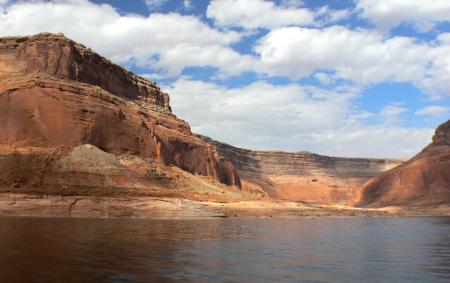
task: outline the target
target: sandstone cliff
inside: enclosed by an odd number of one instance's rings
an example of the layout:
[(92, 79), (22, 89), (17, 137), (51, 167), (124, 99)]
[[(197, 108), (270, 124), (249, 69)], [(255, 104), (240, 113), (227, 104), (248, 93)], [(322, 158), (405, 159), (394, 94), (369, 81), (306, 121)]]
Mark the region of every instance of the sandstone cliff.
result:
[(243, 185), (243, 189), (268, 195), (275, 198), (328, 204), (337, 203), (351, 204), (359, 198), (360, 188), (364, 182), (382, 172), (401, 164), (400, 160), (364, 158), (345, 158), (324, 156), (307, 152), (299, 152), (295, 153), (276, 151), (255, 151), (243, 149), (215, 141), (207, 137), (198, 135), (202, 139), (215, 146), (221, 154), (231, 160), (237, 169)]
[(0, 206), (0, 209), (15, 210), (15, 199), (18, 195), (33, 207), (37, 204), (33, 201), (42, 195), (52, 195), (62, 199), (71, 196), (80, 198), (91, 197), (95, 199), (120, 197), (125, 198), (144, 197), (169, 198), (186, 198), (194, 200), (227, 201), (256, 198), (236, 188), (212, 181), (210, 177), (204, 176), (195, 176), (174, 166), (166, 165), (155, 159), (141, 157), (133, 155), (115, 155), (101, 150), (92, 145), (83, 145), (72, 148), (66, 147), (17, 147), (13, 148), (7, 145), (0, 145), (0, 196), (12, 199), (11, 203), (4, 207)]
[(328, 157), (307, 152), (254, 151), (242, 149), (192, 134), (189, 125), (172, 114), (168, 96), (157, 85), (130, 72), (100, 56), (89, 49), (58, 34), (40, 34), (36, 36), (0, 38), (0, 169), (0, 193), (106, 196), (178, 197), (205, 200), (225, 201), (257, 198), (261, 196), (323, 204), (355, 204), (377, 206), (397, 204), (434, 204), (449, 201), (449, 121), (438, 128), (432, 144), (421, 153), (406, 163), (377, 177), (377, 175), (402, 163), (400, 160)]
[[(168, 94), (164, 93), (153, 83), (121, 68), (85, 47), (66, 38), (60, 34), (40, 34), (33, 36), (0, 38), (0, 146), (14, 148), (19, 152), (27, 152), (26, 148), (41, 148), (35, 152), (42, 153), (44, 148), (49, 148), (57, 151), (65, 147), (63, 156), (74, 147), (86, 144), (91, 144), (108, 153), (116, 155), (128, 155), (161, 162), (162, 166), (173, 165), (193, 174), (207, 176), (229, 185), (240, 186), (240, 181), (236, 170), (232, 164), (218, 153), (214, 147), (193, 135), (188, 124), (171, 113)], [(14, 188), (14, 183), (6, 173), (2, 173), (1, 188)], [(35, 168), (39, 173), (44, 185), (53, 171), (47, 172), (48, 168)], [(8, 162), (2, 165), (2, 171), (13, 173), (17, 168), (7, 167), (14, 163)], [(54, 153), (50, 154), (46, 153), (43, 158), (51, 161), (56, 158)], [(1, 159), (5, 162), (11, 158), (13, 153), (9, 152)], [(27, 160), (27, 164), (34, 164), (32, 160)], [(28, 186), (19, 182), (19, 186)]]
[(359, 205), (364, 206), (374, 206), (372, 207), (400, 205), (402, 206), (421, 205), (434, 205), (450, 203), (450, 120), (441, 125), (437, 128), (431, 144), (429, 145), (418, 154), (403, 164), (370, 180), (364, 185), (363, 192)]

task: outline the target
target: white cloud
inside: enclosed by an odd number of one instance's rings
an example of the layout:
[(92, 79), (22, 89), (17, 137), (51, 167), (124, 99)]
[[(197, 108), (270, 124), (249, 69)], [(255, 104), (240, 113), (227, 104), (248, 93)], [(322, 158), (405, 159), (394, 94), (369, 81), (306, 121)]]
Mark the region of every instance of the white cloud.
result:
[(247, 29), (266, 28), (270, 29), (278, 27), (294, 25), (309, 25), (314, 23), (314, 13), (305, 8), (300, 8), (290, 3), (284, 6), (277, 6), (273, 1), (255, 0), (212, 0), (207, 9), (207, 17), (213, 19), (218, 26), (236, 26), (243, 27)]
[(110, 5), (98, 5), (85, 0), (63, 0), (55, 2), (40, 1), (26, 2), (18, 2), (7, 7), (5, 13), (0, 13), (0, 36), (33, 34), (40, 32), (63, 32), (67, 36), (92, 48), (101, 54), (121, 63), (135, 60), (138, 64), (163, 69), (170, 77), (178, 74), (187, 66), (211, 66), (220, 68), (224, 72), (237, 73), (254, 67), (255, 59), (249, 56), (243, 56), (228, 46), (240, 40), (241, 34), (234, 32), (222, 32), (211, 28), (197, 17), (191, 16), (185, 16), (175, 13), (162, 14), (154, 13), (146, 17), (135, 15), (121, 15)]
[[(171, 95), (172, 105), (175, 113), (179, 113), (181, 117), (189, 120), (194, 130), (203, 133), (212, 133), (225, 141), (230, 141), (230, 137), (254, 137), (260, 139), (264, 137), (268, 138), (272, 136), (288, 138), (289, 134), (299, 130), (307, 131), (322, 127), (344, 118), (350, 105), (350, 101), (354, 96), (353, 90), (337, 93), (327, 91), (314, 88), (302, 87), (295, 84), (280, 86), (274, 86), (262, 81), (258, 81), (244, 87), (228, 89), (224, 86), (181, 78), (172, 85), (165, 87)], [(254, 146), (262, 146), (255, 142)], [(309, 123), (299, 123), (303, 120)]]
[(410, 24), (420, 31), (425, 32), (431, 30), (437, 23), (450, 21), (450, 1), (446, 0), (419, 1), (411, 0), (393, 0), (385, 1), (363, 0), (358, 0), (357, 7), (361, 12), (362, 17), (367, 18), (380, 28), (387, 31), (403, 23)]
[(386, 106), (381, 110), (380, 115), (383, 120), (388, 123), (395, 123), (399, 122), (402, 114), (409, 111), (410, 110), (404, 107), (403, 107), (401, 103), (393, 103), (391, 104)]
[(7, 5), (9, 4), (10, 0), (0, 0), (0, 13), (3, 13), (4, 10)]
[(350, 9), (345, 9), (335, 10), (328, 7), (330, 6), (322, 6), (315, 12), (316, 21), (322, 25), (333, 23), (340, 21), (350, 16), (353, 12), (353, 10), (349, 8)]
[(145, 3), (150, 10), (156, 10), (160, 8), (168, 2), (168, 0), (145, 0)]
[(444, 33), (439, 35), (428, 52), (432, 55), (434, 59), (431, 66), (429, 67), (425, 76), (420, 81), (416, 83), (419, 87), (434, 98), (438, 98), (446, 96), (450, 96), (450, 57), (447, 55), (450, 54), (450, 33)]
[(400, 158), (409, 158), (416, 154), (431, 142), (431, 138), (435, 129), (419, 128), (406, 128), (384, 124), (379, 125), (357, 125), (349, 127), (339, 127), (335, 129), (329, 129), (317, 134), (312, 133), (313, 138), (310, 143), (316, 145), (317, 151), (327, 155), (336, 156), (371, 157)]
[(184, 9), (188, 10), (191, 9), (192, 9), (192, 4), (191, 0), (184, 0), (183, 3)]
[(281, 0), (280, 3), (281, 6), (288, 7), (300, 7), (304, 5), (304, 2), (301, 0)]
[[(363, 29), (351, 30), (342, 26), (332, 26), (324, 29), (310, 28), (290, 27), (275, 29), (260, 39), (254, 48), (259, 57), (262, 68), (261, 71), (271, 75), (287, 76), (296, 79), (324, 72), (330, 73), (335, 80), (340, 79), (349, 80), (358, 85), (363, 86), (386, 82), (410, 82), (434, 98), (450, 96), (450, 56), (450, 33), (440, 34), (435, 41), (427, 43), (419, 41), (415, 38), (398, 36), (386, 37), (375, 31)], [(315, 75), (316, 78), (326, 83), (324, 75)]]
[(182, 118), (188, 120), (194, 132), (209, 136), (220, 141), (247, 148), (295, 151), (307, 150), (318, 153), (337, 156), (406, 157), (413, 155), (429, 142), (433, 131), (429, 129), (409, 129), (387, 124), (365, 125), (363, 121), (374, 114), (356, 109), (352, 105), (357, 96), (358, 89), (346, 88), (331, 91), (294, 84), (275, 86), (263, 81), (258, 81), (246, 86), (235, 88), (229, 88), (211, 83), (190, 80), (186, 78), (181, 78), (174, 83), (163, 88), (171, 94), (171, 101), (174, 112)]
[(326, 73), (318, 72), (319, 73), (315, 73), (314, 76), (322, 85), (328, 85), (334, 82), (335, 80), (335, 78), (331, 75)]
[(303, 7), (303, 1), (295, 0), (282, 0), (278, 6), (275, 1), (259, 0), (212, 0), (207, 9), (207, 17), (213, 19), (216, 24), (223, 27), (241, 27), (245, 29), (256, 29), (260, 28), (271, 29), (290, 26), (318, 26), (332, 23), (343, 19), (347, 17), (352, 13), (351, 9), (334, 10), (326, 6), (313, 10)]
[(316, 70), (323, 70), (334, 71), (338, 77), (362, 84), (368, 84), (386, 81), (416, 81), (424, 76), (426, 67), (432, 59), (428, 45), (419, 43), (415, 39), (406, 37), (394, 37), (386, 40), (378, 33), (367, 30), (353, 30), (340, 26), (334, 26), (323, 29), (313, 29), (294, 27), (282, 28), (270, 32), (260, 40), (254, 50), (261, 56), (261, 61), (266, 67), (267, 72), (297, 78), (308, 76)]
[(414, 113), (417, 115), (436, 116), (448, 115), (450, 112), (450, 107), (434, 105), (432, 106), (428, 106), (418, 110)]

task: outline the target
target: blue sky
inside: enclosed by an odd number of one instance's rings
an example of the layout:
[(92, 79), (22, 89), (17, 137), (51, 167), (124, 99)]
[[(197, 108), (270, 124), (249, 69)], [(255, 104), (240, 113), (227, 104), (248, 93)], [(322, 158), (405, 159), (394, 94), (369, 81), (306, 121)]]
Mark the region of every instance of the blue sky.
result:
[(30, 34), (47, 31), (59, 32), (94, 49), (102, 55), (159, 84), (170, 94), (174, 113), (189, 122), (193, 131), (228, 143), (247, 148), (298, 151), (306, 150), (334, 156), (410, 157), (429, 142), (435, 127), (450, 118), (450, 1), (436, 0), (431, 2), (406, 0), (376, 1), (367, 0), (317, 1), (281, 0), (275, 1), (253, 0), (150, 0), (106, 1), (102, 0), (16, 1), (0, 0), (0, 36)]

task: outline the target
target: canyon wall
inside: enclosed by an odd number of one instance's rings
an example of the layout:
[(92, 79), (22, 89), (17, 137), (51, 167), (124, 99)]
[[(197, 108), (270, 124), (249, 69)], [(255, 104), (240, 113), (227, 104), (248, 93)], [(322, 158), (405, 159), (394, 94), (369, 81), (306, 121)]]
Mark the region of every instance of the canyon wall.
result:
[[(177, 118), (171, 111), (168, 94), (162, 92), (156, 84), (133, 74), (81, 45), (58, 34), (41, 34), (33, 36), (0, 38), (0, 169), (0, 192), (17, 193), (87, 194), (110, 195), (114, 193), (128, 195), (173, 196), (210, 199), (213, 191), (216, 199), (225, 201), (231, 198), (233, 188), (223, 186), (219, 183), (242, 188), (241, 194), (252, 192), (247, 197), (253, 198), (257, 195), (290, 200), (324, 204), (356, 204), (364, 206), (413, 205), (432, 205), (450, 202), (450, 121), (446, 122), (437, 129), (431, 144), (415, 157), (402, 164), (402, 160), (363, 158), (345, 158), (324, 156), (307, 152), (253, 151), (235, 147), (193, 134), (187, 122)], [(201, 177), (182, 175), (183, 170)], [(198, 192), (189, 192), (194, 186)]]
[(376, 177), (368, 181), (364, 186), (359, 205), (372, 207), (391, 206), (433, 205), (446, 204), (450, 203), (450, 119), (436, 129), (432, 142), (418, 154), (403, 164)]
[(329, 204), (337, 203), (350, 204), (358, 200), (362, 184), (373, 177), (400, 164), (401, 160), (366, 158), (351, 158), (331, 157), (305, 152), (257, 151), (243, 149), (215, 141), (207, 137), (198, 135), (202, 139), (215, 146), (221, 154), (231, 160), (236, 167), (241, 178), (243, 189), (269, 195), (275, 198)]
[(72, 148), (85, 144), (91, 144), (106, 152), (116, 155), (126, 154), (158, 160), (167, 165), (173, 165), (193, 174), (207, 176), (229, 185), (240, 186), (240, 181), (235, 167), (212, 146), (192, 134), (189, 125), (171, 113), (168, 95), (160, 90), (154, 83), (133, 74), (116, 65), (85, 47), (59, 34), (39, 34), (34, 36), (22, 37), (9, 37), (0, 39), (0, 145), (12, 147), (67, 147)]

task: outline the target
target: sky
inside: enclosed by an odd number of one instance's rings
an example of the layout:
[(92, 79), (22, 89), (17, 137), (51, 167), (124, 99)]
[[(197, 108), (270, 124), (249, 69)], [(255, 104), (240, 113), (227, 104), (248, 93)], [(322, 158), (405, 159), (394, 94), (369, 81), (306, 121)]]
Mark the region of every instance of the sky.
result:
[(59, 32), (138, 74), (158, 83), (170, 95), (173, 113), (191, 124), (192, 131), (240, 147), (266, 150), (309, 151), (330, 156), (407, 158), (414, 155), (430, 142), (435, 128), (450, 118), (450, 1), (446, 0), (379, 0), (279, 0), (275, 1), (253, 0), (94, 0), (16, 1), (0, 0), (0, 36), (28, 35), (40, 32)]

